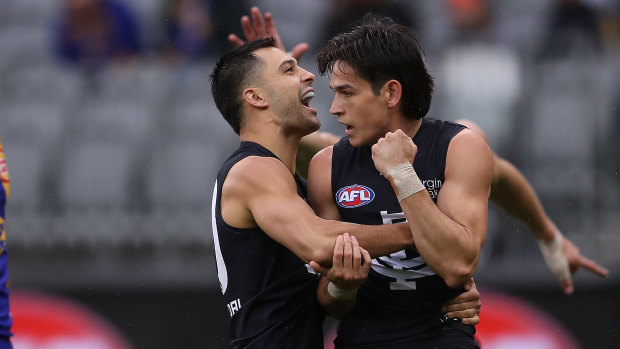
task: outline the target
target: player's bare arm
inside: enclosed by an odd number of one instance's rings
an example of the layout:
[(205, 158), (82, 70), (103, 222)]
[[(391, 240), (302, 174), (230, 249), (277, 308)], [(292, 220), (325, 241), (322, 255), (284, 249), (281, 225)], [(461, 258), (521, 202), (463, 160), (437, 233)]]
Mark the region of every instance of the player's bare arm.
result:
[[(323, 218), (337, 220), (341, 220), (335, 201), (333, 200), (331, 188), (331, 168), (333, 151), (333, 147), (331, 146), (318, 152), (311, 161), (308, 180), (308, 202), (318, 215)], [(464, 323), (472, 325), (479, 323), (480, 303), (480, 295), (477, 290), (472, 277), (465, 285), (466, 292), (453, 299), (449, 300), (445, 305), (449, 317), (461, 318)], [(340, 304), (340, 308), (332, 309), (330, 315), (337, 317), (340, 314), (344, 314), (349, 309), (347, 304)], [(359, 242), (365, 247), (364, 243), (372, 244), (373, 240), (366, 242)], [(326, 280), (321, 281), (326, 284)]]
[[(486, 235), (488, 211), (488, 200), (493, 173), (493, 156), (488, 144), (481, 138), (468, 130), (463, 130), (453, 138), (448, 148), (445, 173), (445, 181), (439, 193), (436, 206), (426, 190), (421, 189), (414, 194), (399, 200), (404, 213), (408, 220), (418, 251), (431, 268), (440, 275), (449, 286), (456, 287), (464, 284), (474, 273)], [(412, 164), (417, 149), (410, 137), (400, 130), (393, 133), (389, 133), (372, 147), (374, 164), (380, 172), (389, 178), (398, 195), (398, 188), (392, 176), (387, 174), (399, 164)]]
[(298, 194), (295, 182), (288, 168), (276, 158), (249, 157), (240, 161), (232, 167), (223, 185), (222, 192), (222, 215), (226, 223), (237, 228), (245, 228), (258, 226), (272, 238), (285, 246), (305, 262), (315, 261), (327, 266), (331, 265), (333, 248), (336, 237), (347, 232), (359, 239), (367, 239), (367, 236), (390, 235), (394, 239), (385, 239), (374, 247), (374, 254), (389, 253), (401, 249), (403, 245), (412, 244), (412, 238), (406, 223), (392, 227), (376, 226), (366, 226), (320, 219)]
[[(582, 255), (577, 247), (568, 239), (563, 236), (556, 225), (546, 213), (534, 189), (522, 173), (510, 162), (494, 154), (494, 173), (490, 197), (493, 202), (501, 207), (512, 216), (527, 224), (538, 240), (547, 264), (558, 279), (565, 294), (572, 294), (574, 289), (570, 273), (575, 273), (578, 269), (583, 268), (603, 277), (607, 276), (608, 271), (594, 261)], [(486, 139), (486, 136), (480, 127), (468, 120), (458, 120), (457, 122), (466, 126), (474, 132)]]

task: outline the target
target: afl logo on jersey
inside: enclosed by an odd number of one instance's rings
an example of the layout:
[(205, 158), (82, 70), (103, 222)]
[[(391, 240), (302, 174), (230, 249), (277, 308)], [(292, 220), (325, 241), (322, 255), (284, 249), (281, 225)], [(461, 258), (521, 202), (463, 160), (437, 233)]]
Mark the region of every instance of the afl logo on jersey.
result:
[(337, 192), (336, 197), (336, 201), (338, 205), (344, 208), (353, 208), (363, 206), (373, 201), (375, 194), (373, 190), (365, 186), (354, 184), (356, 185), (347, 186), (342, 188)]

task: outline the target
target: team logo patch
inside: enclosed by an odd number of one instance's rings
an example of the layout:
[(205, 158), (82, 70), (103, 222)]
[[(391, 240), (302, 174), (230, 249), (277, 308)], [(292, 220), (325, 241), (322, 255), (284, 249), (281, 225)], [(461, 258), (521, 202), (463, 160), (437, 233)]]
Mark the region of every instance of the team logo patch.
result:
[(344, 208), (353, 208), (363, 206), (373, 201), (375, 194), (373, 190), (365, 186), (354, 184), (356, 185), (347, 186), (340, 189), (336, 194), (336, 201), (338, 205)]

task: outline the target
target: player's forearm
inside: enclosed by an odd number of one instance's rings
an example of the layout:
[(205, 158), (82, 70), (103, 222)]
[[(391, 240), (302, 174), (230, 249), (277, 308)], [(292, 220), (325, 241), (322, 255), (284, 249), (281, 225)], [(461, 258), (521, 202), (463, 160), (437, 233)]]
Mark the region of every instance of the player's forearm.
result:
[(432, 201), (426, 191), (421, 191), (401, 201), (401, 207), (408, 220), (417, 250), (431, 268), (442, 277), (448, 286), (455, 287), (462, 285), (473, 275), (478, 261), (481, 247), (474, 237), (470, 229), (454, 221), (442, 212)]
[(362, 225), (344, 222), (326, 221), (335, 224), (336, 228), (330, 227), (324, 230), (323, 236), (331, 239), (335, 239), (339, 235), (347, 231), (350, 235), (355, 236), (361, 246), (368, 251), (372, 258), (387, 255), (401, 250), (405, 248), (410, 248), (414, 246), (414, 239), (409, 227), (406, 223), (400, 223), (388, 225)]
[(405, 223), (401, 223), (389, 225), (362, 225), (338, 221), (324, 220), (317, 217), (316, 221), (303, 224), (297, 224), (295, 228), (292, 227), (286, 231), (295, 232), (295, 239), (284, 244), (306, 263), (313, 261), (325, 266), (330, 266), (332, 262), (334, 242), (337, 237), (345, 233), (355, 236), (361, 246), (368, 251), (373, 258), (396, 252), (414, 246), (413, 239), (409, 226)]
[(346, 314), (353, 309), (356, 301), (356, 296), (352, 298), (348, 299), (336, 299), (329, 294), (327, 288), (329, 281), (324, 277), (322, 277), (319, 283), (317, 290), (317, 299), (319, 303), (323, 308), (326, 314), (332, 317), (337, 318), (341, 318)]
[(509, 214), (527, 224), (530, 229), (535, 235), (537, 239), (548, 242), (552, 241), (555, 235), (555, 225), (547, 215), (533, 188), (527, 180), (515, 166), (503, 159), (496, 157), (495, 161), (496, 167), (495, 174), (493, 179), (490, 198), (493, 202), (501, 207)]
[(356, 225), (359, 229), (353, 234), (357, 239), (362, 247), (368, 251), (372, 258), (383, 256), (400, 251), (406, 248), (411, 248), (415, 246), (414, 238), (407, 223), (398, 223), (397, 224), (372, 226)]

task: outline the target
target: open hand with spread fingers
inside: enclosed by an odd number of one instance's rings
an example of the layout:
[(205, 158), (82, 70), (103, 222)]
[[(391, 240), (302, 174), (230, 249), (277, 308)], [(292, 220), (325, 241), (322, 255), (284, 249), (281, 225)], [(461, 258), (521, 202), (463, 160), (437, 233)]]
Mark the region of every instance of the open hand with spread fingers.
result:
[[(231, 43), (236, 47), (243, 45), (247, 41), (252, 41), (262, 37), (268, 36), (272, 37), (276, 40), (278, 48), (285, 50), (276, 27), (275, 22), (271, 13), (267, 12), (263, 15), (260, 9), (256, 6), (252, 7), (250, 16), (245, 15), (241, 17), (241, 24), (245, 38), (245, 41), (235, 34), (229, 34), (228, 38)], [(288, 53), (293, 57), (299, 61), (304, 53), (308, 50), (309, 46), (307, 43), (303, 42), (297, 45)]]

